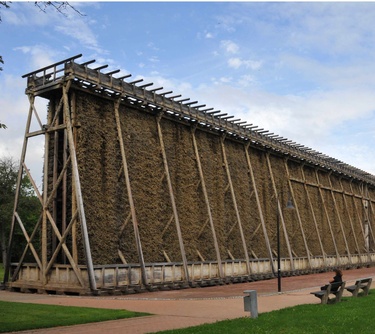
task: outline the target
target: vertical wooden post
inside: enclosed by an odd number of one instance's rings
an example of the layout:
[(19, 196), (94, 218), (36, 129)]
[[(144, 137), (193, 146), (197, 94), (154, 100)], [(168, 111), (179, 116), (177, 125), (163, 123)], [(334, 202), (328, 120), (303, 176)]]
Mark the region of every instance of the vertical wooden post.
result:
[[(368, 196), (368, 191), (367, 186), (363, 182), (361, 192), (363, 193), (361, 194), (362, 198), (362, 204), (364, 215), (364, 219), (363, 219), (366, 224), (368, 228), (367, 243), (368, 253), (370, 253), (370, 245), (371, 241), (370, 237), (372, 237), (372, 242), (374, 242), (374, 237), (373, 230), (371, 225), (369, 211), (371, 208), (371, 202)], [(366, 190), (362, 188), (366, 187)], [(365, 195), (365, 190), (366, 192), (366, 194)]]
[[(361, 253), (358, 242), (357, 237), (355, 233), (352, 216), (351, 215), (349, 212), (348, 205), (341, 177), (339, 180), (340, 182), (344, 204), (346, 211), (347, 215), (346, 216), (348, 219), (350, 223), (351, 231), (352, 234), (355, 242), (357, 253), (359, 254)], [(361, 257), (359, 257), (360, 263), (361, 261)]]
[[(292, 269), (293, 271), (294, 269), (294, 261), (290, 244), (289, 239), (288, 233), (287, 231), (282, 208), (280, 203), (279, 196), (275, 182), (272, 167), (269, 156), (271, 155), (268, 151), (266, 154), (266, 158), (272, 185), (275, 195), (277, 208), (277, 212), (278, 216), (277, 219), (281, 220), (285, 240), (287, 247), (291, 265)], [(278, 260), (280, 257), (280, 255), (278, 251)]]
[(262, 228), (265, 239), (266, 245), (269, 255), (270, 260), (271, 262), (273, 258), (272, 251), (267, 231), (265, 221), (261, 204), (257, 187), (253, 169), (252, 166), (249, 153), (248, 152), (250, 144), (248, 142), (245, 146), (245, 152), (247, 163), (249, 170), (252, 183), (254, 190), (256, 201)]
[(73, 179), (73, 181), (75, 188), (75, 192), (78, 208), (79, 216), (81, 224), (83, 239), (83, 243), (86, 260), (87, 269), (89, 281), (90, 286), (91, 290), (97, 290), (91, 252), (86, 220), (83, 201), (80, 181), (74, 140), (73, 135), (71, 120), (70, 110), (69, 105), (68, 92), (70, 87), (71, 81), (67, 81), (69, 82), (63, 87), (64, 111), (64, 115), (71, 159)]
[[(7, 253), (7, 257), (5, 265), (4, 278), (4, 283), (7, 283), (8, 281), (10, 269), (11, 252), (13, 244), (14, 230), (16, 221), (16, 217), (18, 206), (20, 193), (20, 189), (23, 172), (23, 168), (27, 149), (28, 139), (27, 135), (29, 132), (32, 118), (34, 101), (35, 100), (35, 96), (31, 94), (28, 94), (29, 104), (29, 111), (25, 129), (24, 138), (19, 167), (16, 187), (12, 218), (10, 230), (10, 235), (8, 243)], [(43, 269), (41, 266), (40, 270), (43, 271)]]
[(143, 285), (147, 286), (148, 284), (142, 247), (141, 240), (139, 232), (138, 223), (132, 193), (128, 168), (123, 139), (122, 132), (121, 123), (119, 113), (119, 107), (121, 102), (121, 98), (116, 101), (114, 106), (118, 137), (119, 141), (121, 154), (124, 174), (128, 197), (130, 207), (133, 226), (138, 256), (140, 263), (141, 268), (142, 280)]
[[(64, 233), (66, 229), (67, 217), (67, 172), (65, 171), (62, 182), (62, 225), (61, 229), (62, 233)], [(67, 162), (67, 153), (68, 147), (67, 138), (65, 135), (63, 138), (63, 163), (64, 167)], [(66, 256), (64, 252), (62, 254), (62, 261), (65, 265), (66, 261)]]
[[(59, 157), (58, 156), (58, 139), (59, 135), (58, 131), (54, 131), (53, 154), (53, 158), (52, 163), (53, 173), (52, 180), (53, 178), (53, 183), (55, 186), (58, 176), (58, 169), (57, 171)], [(55, 222), (57, 222), (57, 199), (55, 194), (52, 203), (52, 216)], [(51, 250), (53, 253), (56, 247), (56, 236), (54, 233), (52, 236), (52, 248)], [(50, 123), (50, 114), (52, 114), (52, 110), (48, 113), (48, 119), (49, 117), (48, 125), (49, 123), (52, 127), (52, 123)], [(51, 105), (51, 107), (53, 107), (54, 108), (55, 107)]]
[(343, 225), (338, 207), (334, 193), (332, 189), (333, 189), (331, 179), (331, 173), (333, 172), (330, 172), (328, 176), (330, 187), (331, 190), (330, 191), (334, 205), (335, 210), (337, 214), (340, 226), (344, 240), (346, 251), (347, 252), (350, 263), (352, 264), (352, 261), (350, 252), (346, 237)]
[(161, 150), (165, 171), (171, 202), (175, 222), (176, 226), (179, 243), (180, 249), (181, 254), (183, 263), (185, 278), (187, 282), (190, 282), (189, 272), (188, 271), (188, 267), (185, 250), (184, 246), (183, 241), (180, 225), (177, 208), (176, 206), (172, 183), (171, 180), (165, 148), (162, 131), (160, 123), (162, 117), (162, 113), (156, 119), (157, 123), (157, 127)]
[(209, 200), (206, 186), (203, 172), (200, 159), (199, 152), (196, 140), (195, 134), (196, 126), (195, 126), (193, 127), (192, 128), (192, 137), (195, 154), (201, 183), (206, 206), (213, 238), (219, 270), (219, 274), (220, 278), (223, 278), (224, 276), (222, 265), (222, 262), (220, 252), (217, 240), (215, 228), (211, 211), (211, 208)]
[[(350, 186), (352, 194), (352, 199), (355, 210), (356, 211), (359, 224), (358, 224), (360, 227), (363, 240), (363, 242), (362, 246), (364, 246), (366, 245), (366, 238), (364, 228), (363, 216), (361, 215), (360, 210), (362, 210), (363, 203), (360, 208), (359, 210), (358, 208), (356, 198), (353, 187), (352, 182), (352, 180), (351, 179)], [(370, 263), (371, 259), (370, 255), (368, 251), (365, 247), (364, 247), (368, 256), (368, 260)], [(361, 199), (360, 199), (361, 201), (363, 200)]]
[(288, 166), (287, 161), (285, 158), (284, 162), (287, 175), (288, 184), (290, 193), (292, 197), (293, 203), (295, 207), (296, 212), (299, 224), (305, 247), (310, 268), (313, 269), (311, 260), (311, 256), (309, 248), (307, 242), (303, 226), (303, 224), (299, 210), (298, 204), (295, 198), (294, 191), (292, 185)]
[[(73, 90), (71, 97), (71, 106), (72, 126), (73, 142), (76, 143), (77, 141), (77, 130), (75, 126), (77, 121), (76, 120), (77, 115), (76, 114), (76, 95)], [(72, 240), (72, 256), (75, 262), (78, 263), (78, 258), (77, 235), (77, 219), (75, 219), (72, 228), (71, 232)], [(74, 217), (78, 209), (77, 206), (76, 193), (75, 184), (71, 180), (71, 216)], [(65, 144), (66, 145), (64, 151), (67, 152), (68, 146), (68, 138), (67, 131), (65, 128), (64, 132)]]
[[(50, 135), (47, 131), (45, 134), (45, 152), (43, 174), (43, 207), (42, 230), (42, 243), (41, 247), (42, 251), (42, 262), (43, 270), (42, 269), (43, 285), (47, 284), (47, 272), (46, 270), (48, 262), (47, 257), (48, 252), (47, 248), (48, 244), (47, 233), (48, 218), (47, 215), (48, 209), (47, 205), (48, 195), (48, 182), (49, 170), (48, 172), (49, 166), (49, 151)], [(48, 112), (48, 117), (47, 124), (50, 125), (52, 121), (52, 112)], [(57, 180), (53, 180), (54, 183)], [(56, 154), (56, 152), (53, 153)], [(52, 158), (55, 159), (55, 157)]]
[(321, 200), (322, 200), (323, 207), (325, 214), (328, 223), (331, 236), (333, 244), (335, 249), (337, 259), (337, 263), (339, 266), (341, 262), (340, 258), (340, 255), (338, 251), (336, 243), (334, 234), (333, 232), (331, 223), (326, 205), (324, 198), (323, 191), (322, 193), (322, 188), (317, 170), (315, 167), (315, 174), (318, 186), (318, 188)]
[(242, 226), (241, 218), (239, 212), (236, 198), (233, 185), (232, 183), (230, 171), (229, 166), (226, 155), (225, 146), (225, 136), (224, 134), (221, 138), (221, 145), (223, 158), (226, 171), (230, 190), (233, 204), (235, 209), (236, 217), (239, 229), (242, 242), (242, 245), (244, 252), (248, 275), (252, 274), (251, 273), (250, 262), (247, 247), (245, 238)]
[(370, 218), (374, 216), (374, 211), (371, 199), (369, 197), (368, 202), (368, 206), (369, 210), (368, 215), (368, 221), (370, 232), (371, 232), (372, 240), (369, 240), (369, 249), (374, 246), (375, 242), (374, 233), (373, 223), (373, 219)]
[(301, 172), (303, 177), (303, 181), (304, 189), (306, 194), (307, 200), (309, 204), (311, 215), (312, 213), (312, 218), (314, 222), (314, 225), (317, 235), (321, 251), (325, 265), (327, 264), (327, 259), (325, 251), (323, 245), (321, 237), (318, 226), (318, 224), (314, 210), (314, 207), (311, 201), (311, 199), (306, 182), (306, 177), (304, 172), (303, 165), (301, 167)]

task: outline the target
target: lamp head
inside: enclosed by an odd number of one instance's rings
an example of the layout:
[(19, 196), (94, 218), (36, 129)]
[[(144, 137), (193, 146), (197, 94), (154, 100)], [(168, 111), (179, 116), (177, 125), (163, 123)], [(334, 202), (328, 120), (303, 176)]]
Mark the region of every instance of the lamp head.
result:
[(294, 207), (292, 199), (289, 198), (286, 206), (286, 209), (295, 209), (295, 207)]

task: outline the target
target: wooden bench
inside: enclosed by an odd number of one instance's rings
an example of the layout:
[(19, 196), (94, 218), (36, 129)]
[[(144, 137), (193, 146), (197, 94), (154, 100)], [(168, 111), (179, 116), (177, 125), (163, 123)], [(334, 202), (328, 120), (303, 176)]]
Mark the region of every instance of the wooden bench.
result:
[[(341, 301), (341, 299), (345, 286), (345, 282), (334, 282), (336, 283), (327, 284), (325, 290), (315, 291), (317, 292), (311, 292), (311, 294), (313, 294), (317, 297), (321, 299), (321, 304), (328, 304), (329, 302), (336, 303)], [(332, 294), (336, 296), (335, 297), (330, 299), (329, 297), (331, 293)]]
[(353, 297), (357, 297), (361, 289), (363, 292), (363, 296), (367, 296), (369, 292), (370, 286), (371, 288), (372, 278), (362, 278), (364, 279), (359, 279), (354, 283), (356, 284), (346, 287), (346, 289), (350, 292), (351, 292)]

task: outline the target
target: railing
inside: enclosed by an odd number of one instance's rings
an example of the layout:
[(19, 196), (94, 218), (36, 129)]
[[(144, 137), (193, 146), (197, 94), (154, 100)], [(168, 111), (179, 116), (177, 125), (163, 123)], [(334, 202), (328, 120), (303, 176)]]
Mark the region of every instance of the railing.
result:
[[(119, 265), (115, 264), (107, 265), (94, 265), (94, 272), (98, 290), (108, 291), (115, 290), (125, 292), (150, 288), (167, 287), (183, 287), (198, 285), (213, 285), (225, 283), (266, 279), (275, 277), (272, 267), (277, 265), (268, 259), (251, 259), (250, 264), (251, 273), (249, 275), (245, 260), (228, 260), (222, 262), (224, 277), (219, 277), (218, 263), (214, 261), (188, 263), (188, 269), (191, 282), (186, 282), (182, 263), (146, 263), (146, 271), (148, 287), (142, 285), (140, 264)], [(81, 286), (71, 266), (58, 264), (54, 265), (48, 277), (47, 283), (43, 284), (41, 272), (36, 263), (23, 263), (16, 280), (8, 283), (11, 288), (83, 293), (89, 293), (89, 286), (86, 266), (79, 266), (85, 286)], [(339, 267), (346, 269), (364, 267), (375, 264), (375, 253), (351, 255), (351, 262), (347, 256), (329, 256), (325, 258), (321, 256), (311, 257), (311, 268), (307, 257), (293, 258), (294, 268), (293, 272), (289, 258), (281, 258), (281, 271), (283, 276), (305, 274), (326, 271)], [(11, 268), (16, 268), (17, 264), (12, 262)]]

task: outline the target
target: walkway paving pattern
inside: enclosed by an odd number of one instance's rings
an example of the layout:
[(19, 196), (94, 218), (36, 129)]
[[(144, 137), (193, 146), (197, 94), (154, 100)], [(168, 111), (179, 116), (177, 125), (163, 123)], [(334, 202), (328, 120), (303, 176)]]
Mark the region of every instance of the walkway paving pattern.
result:
[[(260, 314), (274, 310), (301, 304), (317, 304), (321, 301), (310, 293), (328, 282), (334, 276), (332, 272), (282, 278), (282, 293), (277, 293), (277, 279), (247, 283), (240, 283), (220, 286), (167, 291), (147, 292), (134, 295), (88, 297), (84, 296), (66, 296), (20, 293), (5, 291), (0, 291), (0, 300), (31, 303), (118, 309), (125, 309), (133, 311), (150, 313), (154, 315), (138, 318), (110, 321), (97, 323), (20, 332), (17, 333), (69, 334), (96, 333), (125, 334), (132, 334), (151, 333), (163, 330), (182, 328), (236, 318), (250, 316), (250, 312), (245, 312), (243, 299), (245, 290), (256, 290), (258, 297), (258, 309)], [(344, 280), (349, 284), (360, 278), (375, 277), (375, 267), (344, 271)], [(345, 291), (343, 296), (351, 294)]]

